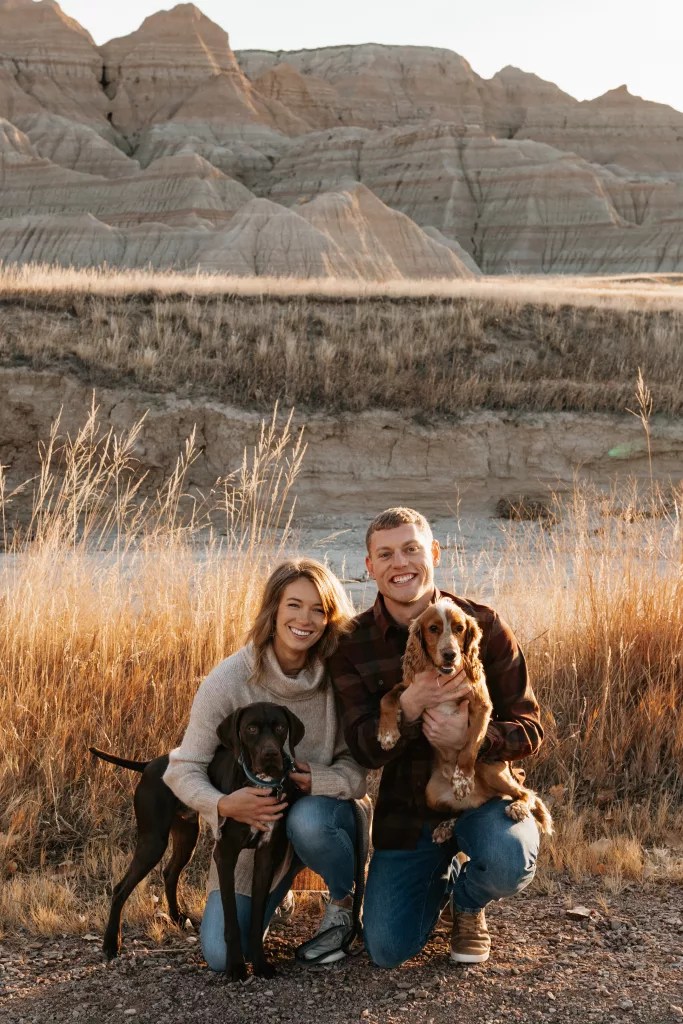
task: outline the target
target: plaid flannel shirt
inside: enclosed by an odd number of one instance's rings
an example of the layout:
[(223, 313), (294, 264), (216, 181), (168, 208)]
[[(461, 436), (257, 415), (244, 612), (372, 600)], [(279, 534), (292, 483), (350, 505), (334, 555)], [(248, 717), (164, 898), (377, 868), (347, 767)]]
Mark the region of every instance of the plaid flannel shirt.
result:
[[(353, 631), (342, 639), (329, 664), (332, 681), (338, 696), (345, 737), (351, 753), (362, 766), (373, 769), (383, 768), (373, 826), (373, 843), (377, 849), (413, 849), (424, 823), (432, 826), (445, 817), (444, 813), (428, 809), (425, 799), (425, 790), (430, 774), (432, 751), (421, 730), (421, 721), (401, 724), (401, 736), (394, 749), (383, 751), (377, 739), (380, 699), (402, 679), (402, 659), (407, 643), (408, 629), (395, 622), (386, 609), (382, 596), (378, 595), (374, 606), (357, 616)], [(479, 756), (488, 760), (517, 760), (536, 752), (543, 738), (538, 704), (529, 683), (524, 656), (511, 629), (492, 608), (458, 597), (435, 591), (434, 600), (442, 596), (450, 597), (464, 612), (477, 620), (483, 633), (480, 652), (494, 712)]]

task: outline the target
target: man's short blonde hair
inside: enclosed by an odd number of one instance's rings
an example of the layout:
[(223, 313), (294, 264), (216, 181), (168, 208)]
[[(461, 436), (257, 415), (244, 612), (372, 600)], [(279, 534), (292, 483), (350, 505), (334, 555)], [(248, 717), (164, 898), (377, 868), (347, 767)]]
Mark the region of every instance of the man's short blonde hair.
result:
[(384, 530), (392, 529), (407, 524), (414, 524), (427, 538), (430, 544), (433, 538), (432, 531), (429, 523), (423, 515), (414, 509), (406, 507), (394, 507), (385, 510), (372, 520), (366, 532), (366, 546), (369, 555), (371, 538), (374, 533)]

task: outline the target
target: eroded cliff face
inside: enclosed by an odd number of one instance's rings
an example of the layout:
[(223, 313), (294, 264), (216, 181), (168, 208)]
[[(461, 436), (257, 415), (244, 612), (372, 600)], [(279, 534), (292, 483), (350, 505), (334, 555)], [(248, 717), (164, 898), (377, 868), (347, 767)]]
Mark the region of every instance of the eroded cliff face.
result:
[(590, 102), (579, 102), (549, 82), (507, 66), (488, 81), (479, 77), (464, 58), (444, 49), (371, 44), (286, 52), (232, 51), (227, 33), (190, 3), (148, 17), (136, 32), (100, 46), (52, 0), (0, 0), (0, 260), (201, 270), (251, 275), (340, 276), (375, 280), (469, 276), (474, 273), (603, 273), (677, 270), (683, 266), (683, 113), (632, 96), (623, 85)]
[[(618, 478), (650, 482), (650, 469), (644, 435), (636, 418), (629, 415), (528, 414), (470, 413), (457, 422), (421, 426), (380, 410), (354, 416), (295, 415), (295, 426), (303, 426), (307, 449), (296, 489), (300, 510), (305, 513), (365, 513), (374, 508), (403, 503), (417, 506), (432, 515), (444, 515), (457, 504), (471, 513), (491, 515), (500, 498), (570, 492), (577, 481), (606, 488)], [(188, 486), (207, 492), (218, 478), (239, 468), (244, 448), (257, 443), (263, 417), (212, 401), (192, 401), (124, 389), (101, 388), (94, 394), (102, 427), (123, 434), (145, 416), (135, 453), (140, 471), (147, 474), (142, 493), (152, 494), (169, 475), (193, 429), (200, 454), (189, 471)], [(47, 440), (52, 422), (60, 415), (60, 434), (73, 436), (84, 423), (93, 402), (93, 390), (77, 379), (53, 373), (14, 369), (0, 369), (0, 460), (6, 468), (8, 490), (38, 473), (38, 442)], [(680, 484), (683, 474), (683, 422), (652, 420), (653, 471), (658, 482)], [(12, 515), (25, 522), (31, 490), (12, 499)]]

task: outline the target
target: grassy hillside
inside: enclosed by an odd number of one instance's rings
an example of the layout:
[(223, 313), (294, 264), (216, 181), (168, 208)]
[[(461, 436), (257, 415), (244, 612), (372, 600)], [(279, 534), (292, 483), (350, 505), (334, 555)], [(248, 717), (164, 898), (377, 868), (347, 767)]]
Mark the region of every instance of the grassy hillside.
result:
[(375, 407), (399, 410), (417, 418), (454, 416), (473, 409), (544, 411), (622, 412), (629, 406), (639, 368), (652, 391), (658, 413), (673, 416), (683, 412), (682, 278), (497, 280), (435, 284), (402, 282), (384, 286), (384, 293), (349, 282), (299, 282), (58, 271), (5, 271), (0, 277), (0, 365), (61, 368), (95, 386), (128, 385), (154, 391), (205, 396), (244, 407), (270, 410), (276, 400), (300, 409), (349, 412)]

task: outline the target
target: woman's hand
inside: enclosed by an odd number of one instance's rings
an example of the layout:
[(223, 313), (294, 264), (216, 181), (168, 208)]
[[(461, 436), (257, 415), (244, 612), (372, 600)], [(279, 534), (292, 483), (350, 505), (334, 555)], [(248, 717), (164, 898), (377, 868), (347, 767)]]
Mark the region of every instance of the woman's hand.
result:
[(267, 831), (277, 821), (282, 817), (287, 805), (285, 800), (280, 802), (273, 796), (269, 790), (258, 787), (244, 787), (229, 794), (223, 795), (218, 802), (217, 808), (219, 817), (229, 818), (248, 825), (259, 831)]
[(306, 795), (311, 794), (311, 787), (312, 783), (310, 765), (308, 762), (296, 760), (296, 771), (290, 771), (289, 776), (301, 792)]

